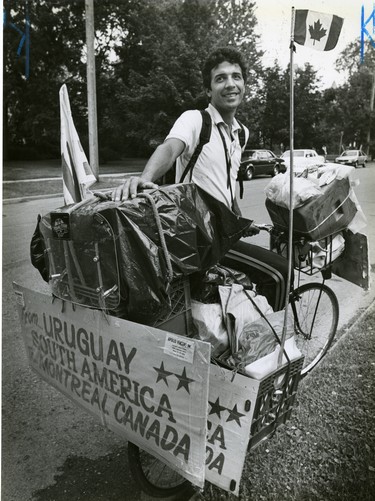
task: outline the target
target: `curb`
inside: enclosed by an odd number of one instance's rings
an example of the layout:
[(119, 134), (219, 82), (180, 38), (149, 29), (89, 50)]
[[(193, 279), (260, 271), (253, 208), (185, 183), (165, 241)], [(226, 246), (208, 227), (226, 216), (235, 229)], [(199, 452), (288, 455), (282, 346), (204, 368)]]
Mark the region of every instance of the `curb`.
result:
[[(29, 182), (52, 181), (60, 181), (64, 178), (61, 176), (57, 177), (53, 177), (39, 178), (28, 179), (10, 180), (3, 180), (2, 183), (4, 184), (8, 184), (23, 183)], [(126, 178), (130, 176), (139, 174), (142, 172), (138, 171), (136, 172), (107, 174), (103, 174), (99, 176), (99, 182), (101, 178), (104, 178), (108, 179), (113, 178), (115, 179), (121, 177)]]
[[(28, 196), (13, 198), (3, 199), (3, 205), (25, 202), (43, 199), (59, 198), (63, 197), (63, 193), (58, 193), (54, 194), (46, 194), (42, 195)], [(112, 174), (105, 174), (99, 176), (99, 180), (104, 179), (108, 182), (112, 181), (117, 182), (119, 178), (125, 179), (134, 175), (139, 175), (141, 172), (130, 172), (132, 173)], [(3, 181), (3, 184), (28, 183), (29, 182), (57, 181), (62, 181), (62, 177), (56, 177), (52, 178), (42, 178), (34, 179)], [(100, 191), (100, 187), (96, 188), (96, 190)], [(102, 189), (108, 189), (107, 187)]]
[(338, 333), (340, 337), (335, 337), (333, 346), (331, 346), (330, 350), (335, 348), (345, 340), (346, 336), (351, 333), (351, 331), (357, 327), (367, 315), (369, 315), (375, 311), (375, 299), (373, 299), (352, 323), (346, 326), (343, 326)]
[(18, 203), (44, 199), (58, 198), (62, 198), (63, 197), (63, 193), (59, 193), (57, 194), (51, 194), (31, 196), (20, 197), (16, 198), (4, 199), (3, 201), (3, 205), (13, 204)]

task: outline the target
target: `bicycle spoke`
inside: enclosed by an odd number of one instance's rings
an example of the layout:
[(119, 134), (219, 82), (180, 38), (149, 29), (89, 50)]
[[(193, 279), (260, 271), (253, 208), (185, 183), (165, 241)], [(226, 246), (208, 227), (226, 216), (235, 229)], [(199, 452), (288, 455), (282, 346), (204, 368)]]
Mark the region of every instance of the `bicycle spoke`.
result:
[(292, 300), (292, 307), (295, 318), (295, 324), (296, 344), (305, 357), (302, 375), (304, 375), (314, 368), (328, 350), (331, 344), (336, 331), (338, 319), (338, 306), (337, 299), (333, 292), (326, 285), (309, 283), (302, 286), (293, 293)]

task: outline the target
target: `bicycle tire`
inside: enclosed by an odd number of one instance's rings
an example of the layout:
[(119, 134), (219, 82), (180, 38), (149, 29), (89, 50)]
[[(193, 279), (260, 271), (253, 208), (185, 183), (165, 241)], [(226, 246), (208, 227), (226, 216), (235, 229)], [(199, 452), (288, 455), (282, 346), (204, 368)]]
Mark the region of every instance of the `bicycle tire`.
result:
[(142, 491), (151, 496), (157, 498), (163, 498), (171, 500), (180, 500), (187, 499), (193, 494), (193, 488), (191, 483), (160, 460), (143, 450), (129, 441), (128, 446), (128, 457), (130, 470), (134, 479), (138, 484)]
[(329, 287), (324, 284), (318, 283), (306, 283), (294, 290), (291, 294), (290, 301), (294, 316), (294, 327), (296, 343), (299, 349), (305, 357), (301, 373), (302, 378), (313, 370), (322, 359), (329, 349), (332, 344), (337, 328), (339, 316), (339, 306), (337, 298), (334, 292)]

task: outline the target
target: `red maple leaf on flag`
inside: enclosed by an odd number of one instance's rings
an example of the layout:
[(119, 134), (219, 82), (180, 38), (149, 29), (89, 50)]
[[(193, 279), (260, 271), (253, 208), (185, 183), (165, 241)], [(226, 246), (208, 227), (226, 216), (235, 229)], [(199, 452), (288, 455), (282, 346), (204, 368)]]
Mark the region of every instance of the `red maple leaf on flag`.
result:
[(319, 40), (325, 36), (326, 36), (327, 30), (324, 29), (321, 24), (319, 18), (314, 24), (314, 26), (310, 25), (309, 26), (309, 30), (311, 39), (314, 40), (314, 44), (315, 46), (315, 41), (321, 41)]

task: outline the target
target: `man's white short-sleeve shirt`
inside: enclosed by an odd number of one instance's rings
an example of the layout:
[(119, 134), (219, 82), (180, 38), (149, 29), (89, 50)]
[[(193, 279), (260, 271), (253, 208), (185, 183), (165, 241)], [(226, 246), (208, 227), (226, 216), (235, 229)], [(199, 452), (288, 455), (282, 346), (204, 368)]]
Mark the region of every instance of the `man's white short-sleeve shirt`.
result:
[[(230, 179), (233, 196), (235, 193), (237, 176), (241, 159), (241, 146), (239, 140), (239, 131), (241, 127), (235, 118), (230, 131), (220, 114), (210, 103), (207, 110), (212, 120), (212, 128), (210, 140), (203, 148), (194, 167), (192, 174), (187, 175), (184, 182), (193, 182), (211, 195), (231, 208), (232, 204), (231, 193), (228, 185), (227, 164), (223, 142), (219, 130), (219, 126), (226, 143), (227, 149), (231, 162)], [(176, 121), (166, 139), (173, 138), (180, 139), (185, 145), (183, 152), (177, 160), (176, 165), (176, 183), (180, 180), (185, 168), (189, 161), (199, 142), (199, 138), (202, 125), (202, 116), (199, 110), (190, 110), (183, 113)], [(249, 134), (248, 130), (245, 126), (245, 134), (246, 144)]]

